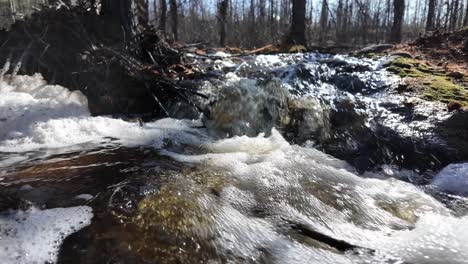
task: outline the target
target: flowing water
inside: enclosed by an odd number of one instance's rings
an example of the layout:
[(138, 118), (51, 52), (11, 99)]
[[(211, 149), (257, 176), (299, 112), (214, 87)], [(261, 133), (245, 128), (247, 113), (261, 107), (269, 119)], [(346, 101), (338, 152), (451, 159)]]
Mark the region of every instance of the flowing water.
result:
[[(437, 175), (401, 168), (410, 157), (370, 140), (383, 126), (402, 139), (426, 137), (437, 145), (443, 140), (431, 134), (436, 123), (450, 117), (439, 105), (422, 101), (412, 110), (423, 117), (407, 121), (405, 114), (394, 110), (395, 106), (413, 99), (392, 92), (399, 80), (381, 68), (383, 61), (316, 54), (301, 55), (279, 55), (230, 58), (209, 62), (213, 77), (198, 82), (201, 91), (210, 96), (209, 101), (198, 101), (206, 113), (195, 120), (168, 118), (142, 124), (115, 118), (90, 116), (87, 106), (87, 98), (77, 91), (71, 92), (64, 87), (49, 85), (39, 76), (5, 76), (0, 85), (0, 258), (2, 263), (366, 263), (468, 263), (468, 219), (466, 207), (467, 165), (451, 165)], [(359, 156), (374, 158), (388, 152), (392, 154), (362, 169)], [(187, 117), (187, 110), (182, 106), (171, 110), (175, 117)], [(345, 162), (322, 151), (344, 157)]]

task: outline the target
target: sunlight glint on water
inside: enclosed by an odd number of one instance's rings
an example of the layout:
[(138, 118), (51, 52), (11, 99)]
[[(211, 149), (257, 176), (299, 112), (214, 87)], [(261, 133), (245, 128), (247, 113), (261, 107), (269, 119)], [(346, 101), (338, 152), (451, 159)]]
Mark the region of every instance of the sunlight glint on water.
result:
[[(164, 119), (143, 126), (107, 117), (91, 117), (87, 108), (86, 98), (80, 92), (70, 92), (63, 87), (47, 85), (39, 75), (31, 76), (18, 76), (0, 83), (0, 151), (8, 153), (17, 152), (0, 162), (4, 167), (21, 161), (21, 152), (46, 148), (58, 148), (88, 142), (98, 145), (112, 137), (124, 146), (150, 146), (160, 149), (161, 153), (183, 163), (219, 173), (233, 181), (223, 185), (217, 198), (206, 194), (194, 201), (210, 215), (214, 222), (210, 227), (215, 234), (214, 244), (220, 253), (242, 259), (258, 259), (266, 250), (273, 262), (280, 263), (360, 263), (365, 260), (372, 263), (390, 260), (412, 263), (468, 263), (468, 218), (452, 216), (450, 210), (415, 186), (393, 179), (362, 178), (356, 175), (354, 169), (345, 162), (332, 158), (315, 149), (291, 145), (275, 129), (269, 138), (262, 134), (256, 137), (243, 136), (219, 140), (210, 137), (206, 130), (192, 127), (200, 125), (200, 121)], [(307, 238), (285, 232), (283, 227), (291, 223), (299, 223), (335, 239), (342, 240), (364, 249), (377, 250), (371, 254), (344, 254)], [(28, 251), (29, 257), (42, 260), (41, 246), (20, 240), (21, 232), (3, 233), (0, 243), (13, 242), (16, 252)], [(56, 236), (58, 232), (63, 232), (65, 236), (71, 233), (67, 227), (50, 230), (48, 222), (26, 223), (30, 226), (38, 236)], [(184, 144), (194, 146), (203, 150), (206, 154), (194, 155), (167, 149), (167, 140), (173, 145)], [(285, 66), (278, 57), (259, 57), (260, 62), (268, 67)], [(89, 223), (91, 212), (86, 208), (68, 209), (62, 210), (86, 210), (84, 217), (77, 217), (83, 224), (75, 226), (76, 230)], [(20, 229), (23, 224), (4, 217), (3, 222), (12, 230)], [(31, 217), (43, 214), (49, 217), (57, 211), (30, 212)], [(236, 80), (248, 85), (250, 81), (230, 77)], [(5, 262), (10, 262), (10, 257), (0, 254)], [(51, 253), (53, 262), (58, 249)]]

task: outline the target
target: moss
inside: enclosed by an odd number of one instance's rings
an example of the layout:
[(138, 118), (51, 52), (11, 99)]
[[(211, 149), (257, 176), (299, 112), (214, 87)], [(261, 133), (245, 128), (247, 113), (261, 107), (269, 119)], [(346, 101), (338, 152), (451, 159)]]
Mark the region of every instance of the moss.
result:
[(367, 53), (360, 56), (361, 57), (367, 58), (371, 59), (375, 59), (380, 58), (385, 55), (382, 53)]
[(385, 65), (388, 71), (396, 74), (402, 78), (405, 78), (405, 84), (404, 89), (399, 88), (397, 91), (402, 92), (414, 91), (426, 100), (444, 102), (442, 103), (458, 102), (464, 107), (468, 107), (468, 90), (455, 82), (453, 78), (447, 76), (444, 71), (435, 69), (423, 61), (417, 59), (407, 58), (396, 58)]

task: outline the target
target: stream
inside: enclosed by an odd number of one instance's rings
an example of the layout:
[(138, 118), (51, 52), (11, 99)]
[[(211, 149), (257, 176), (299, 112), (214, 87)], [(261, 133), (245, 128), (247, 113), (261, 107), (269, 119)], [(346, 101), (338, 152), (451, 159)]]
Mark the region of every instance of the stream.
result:
[(404, 95), (397, 92), (401, 80), (384, 69), (387, 58), (370, 59), (312, 53), (234, 57), (221, 52), (206, 58), (191, 55), (207, 73), (205, 78), (189, 82), (210, 99), (193, 98), (203, 111), (201, 115), (183, 102), (166, 107), (171, 117), (144, 123), (124, 117), (91, 116), (86, 98), (81, 92), (46, 83), (41, 76), (5, 75), (0, 80), (0, 263), (366, 263), (468, 263), (468, 167), (457, 154), (468, 142), (450, 143), (440, 129), (456, 117), (443, 104), (425, 101), (413, 95)]

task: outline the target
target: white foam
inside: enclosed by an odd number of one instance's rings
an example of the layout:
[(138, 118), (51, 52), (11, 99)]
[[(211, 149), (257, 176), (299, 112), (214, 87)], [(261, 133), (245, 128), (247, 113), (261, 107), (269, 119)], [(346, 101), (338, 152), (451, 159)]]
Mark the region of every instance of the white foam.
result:
[(40, 264), (45, 263), (53, 263), (57, 261), (59, 248), (64, 239), (71, 234), (90, 224), (93, 216), (91, 208), (86, 206), (68, 208), (58, 208), (45, 210), (41, 210), (33, 208), (27, 211), (20, 211), (6, 215), (0, 216), (0, 262), (4, 264), (11, 264), (24, 263), (31, 264), (36, 263)]
[(458, 218), (429, 213), (422, 216), (416, 224), (415, 228), (411, 230), (398, 231), (383, 240), (382, 247), (395, 256), (402, 256), (407, 263), (434, 264), (445, 263), (457, 264), (468, 263), (468, 217)]
[(259, 55), (255, 57), (255, 64), (262, 67), (282, 67), (287, 66), (287, 65), (282, 58), (278, 55)]
[(451, 164), (446, 167), (441, 171), (438, 174), (434, 179), (432, 183), (439, 190), (465, 196), (468, 195), (468, 163), (462, 163), (460, 164)]
[(99, 143), (107, 138), (116, 138), (119, 143), (127, 146), (152, 145), (157, 148), (162, 147), (165, 139), (170, 138), (174, 143), (197, 142), (202, 138), (196, 130), (189, 127), (200, 124), (198, 122), (170, 119), (161, 120), (141, 126), (137, 123), (130, 123), (122, 120), (105, 117), (91, 117), (88, 109), (86, 97), (79, 91), (71, 92), (64, 87), (47, 85), (40, 74), (32, 76), (17, 76), (8, 81), (0, 82), (0, 152), (16, 152), (27, 151), (42, 148), (56, 148), (91, 142)]
[[(362, 178), (352, 173), (353, 169), (344, 162), (333, 158), (315, 150), (289, 145), (275, 129), (270, 137), (259, 136), (254, 138), (244, 136), (227, 139), (204, 145), (211, 152), (207, 154), (191, 156), (164, 152), (176, 159), (185, 162), (202, 163), (206, 166), (213, 166), (216, 171), (225, 171), (227, 175), (234, 178), (240, 190), (234, 192), (230, 186), (224, 196), (226, 201), (239, 211), (258, 205), (264, 207), (272, 221), (246, 217), (229, 207), (215, 217), (225, 231), (222, 237), (221, 245), (233, 247), (232, 243), (246, 246), (239, 255), (249, 252), (260, 246), (269, 250), (280, 263), (300, 263), (299, 259), (295, 258), (294, 254), (302, 254), (312, 260), (322, 263), (352, 263), (353, 256), (343, 257), (330, 252), (298, 244), (273, 231), (275, 219), (290, 219), (308, 224), (311, 228), (329, 236), (346, 241), (359, 246), (378, 250), (380, 254), (372, 257), (371, 263), (386, 262), (381, 259), (375, 260), (382, 255), (410, 263), (466, 263), (468, 229), (462, 227), (468, 224), (468, 218), (455, 218), (446, 207), (413, 185), (394, 179), (383, 180)], [(256, 230), (242, 230), (239, 226), (247, 226)]]

